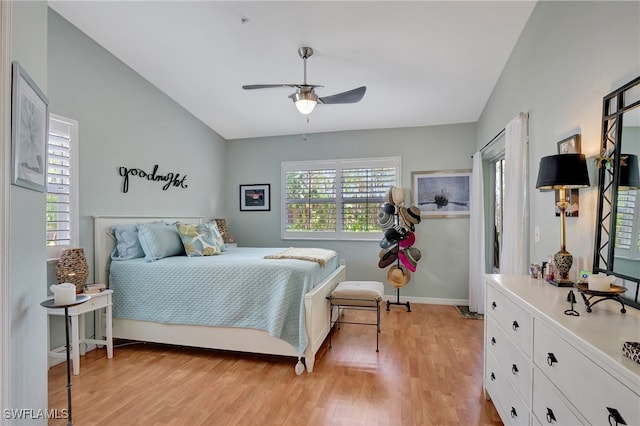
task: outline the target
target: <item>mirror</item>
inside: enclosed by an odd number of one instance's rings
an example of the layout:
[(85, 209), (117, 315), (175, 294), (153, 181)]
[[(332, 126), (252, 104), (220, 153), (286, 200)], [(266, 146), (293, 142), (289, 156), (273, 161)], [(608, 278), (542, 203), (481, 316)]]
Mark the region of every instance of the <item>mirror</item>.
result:
[[(640, 309), (639, 296), (640, 270), (640, 192), (637, 187), (637, 171), (631, 170), (638, 167), (637, 159), (640, 158), (640, 76), (603, 98), (602, 151), (598, 157), (599, 185), (596, 237), (593, 267), (593, 273), (601, 272), (618, 277), (628, 289), (623, 296), (629, 305)], [(629, 171), (632, 177), (632, 187), (627, 187)]]

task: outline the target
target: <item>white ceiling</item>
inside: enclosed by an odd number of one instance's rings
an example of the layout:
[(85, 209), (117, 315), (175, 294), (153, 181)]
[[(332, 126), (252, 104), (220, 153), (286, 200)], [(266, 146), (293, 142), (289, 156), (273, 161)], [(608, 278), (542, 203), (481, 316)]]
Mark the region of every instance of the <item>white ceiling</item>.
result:
[[(48, 1), (52, 8), (226, 139), (351, 130), (422, 126), (477, 121), (488, 98), (534, 6), (536, 1), (450, 1), (294, 1), (226, 1)], [(288, 97), (294, 89), (282, 88), (246, 91), (240, 87), (247, 84), (303, 83), (303, 63), (296, 52), (300, 46), (311, 46), (315, 52), (308, 62), (308, 83), (325, 85), (315, 91), (322, 97), (366, 85), (367, 93), (360, 103), (346, 105), (318, 105), (307, 122)]]

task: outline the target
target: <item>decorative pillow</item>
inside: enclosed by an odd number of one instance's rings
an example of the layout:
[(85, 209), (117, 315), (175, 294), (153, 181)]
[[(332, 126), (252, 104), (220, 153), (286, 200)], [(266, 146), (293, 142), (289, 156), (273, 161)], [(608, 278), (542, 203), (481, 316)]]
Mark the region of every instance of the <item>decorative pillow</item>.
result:
[(138, 229), (136, 224), (128, 224), (126, 225), (114, 225), (111, 230), (116, 240), (111, 255), (111, 260), (126, 260), (144, 257), (145, 254), (138, 238)]
[(200, 224), (196, 225), (184, 224), (177, 224), (177, 229), (186, 253), (188, 257), (203, 256), (208, 256), (220, 254), (221, 250), (217, 243), (217, 238), (215, 230), (208, 224)]
[(138, 224), (138, 237), (143, 250), (145, 254), (146, 261), (151, 262), (166, 257), (181, 255), (185, 254), (181, 239), (175, 225), (164, 222), (151, 223)]
[(211, 221), (206, 223), (207, 225), (211, 227), (215, 237), (216, 243), (220, 249), (220, 251), (224, 252), (228, 250), (228, 245), (225, 243), (224, 238), (221, 232), (220, 231), (217, 223), (215, 219)]

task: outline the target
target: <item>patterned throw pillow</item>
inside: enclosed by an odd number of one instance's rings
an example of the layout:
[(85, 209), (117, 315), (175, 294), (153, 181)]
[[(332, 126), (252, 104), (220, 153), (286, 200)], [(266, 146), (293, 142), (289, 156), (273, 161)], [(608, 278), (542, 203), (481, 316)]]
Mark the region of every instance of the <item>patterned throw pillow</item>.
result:
[(221, 253), (221, 249), (217, 242), (217, 237), (213, 228), (208, 224), (200, 224), (196, 225), (186, 224), (178, 224), (177, 228), (186, 253), (188, 257), (203, 256), (207, 256), (216, 255)]
[(227, 251), (228, 247), (229, 246), (225, 243), (224, 238), (222, 234), (219, 229), (218, 224), (215, 220), (210, 221), (205, 224), (211, 227), (215, 237), (216, 242), (221, 251), (223, 252)]

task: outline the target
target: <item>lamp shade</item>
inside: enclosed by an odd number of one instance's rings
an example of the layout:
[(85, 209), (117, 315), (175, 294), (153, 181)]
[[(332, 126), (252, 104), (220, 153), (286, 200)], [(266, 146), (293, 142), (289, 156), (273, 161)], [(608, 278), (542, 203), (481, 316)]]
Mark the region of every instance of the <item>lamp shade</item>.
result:
[(536, 186), (539, 189), (583, 188), (590, 186), (587, 168), (585, 154), (560, 154), (543, 157), (540, 161), (540, 166)]
[(301, 91), (300, 93), (296, 93), (291, 96), (294, 102), (296, 107), (301, 114), (307, 115), (311, 113), (314, 109), (318, 101), (317, 95), (312, 91)]
[(624, 166), (621, 162), (620, 173), (620, 177), (618, 189), (624, 191), (640, 189), (640, 175), (637, 155), (629, 154), (622, 154), (622, 158), (624, 159)]

